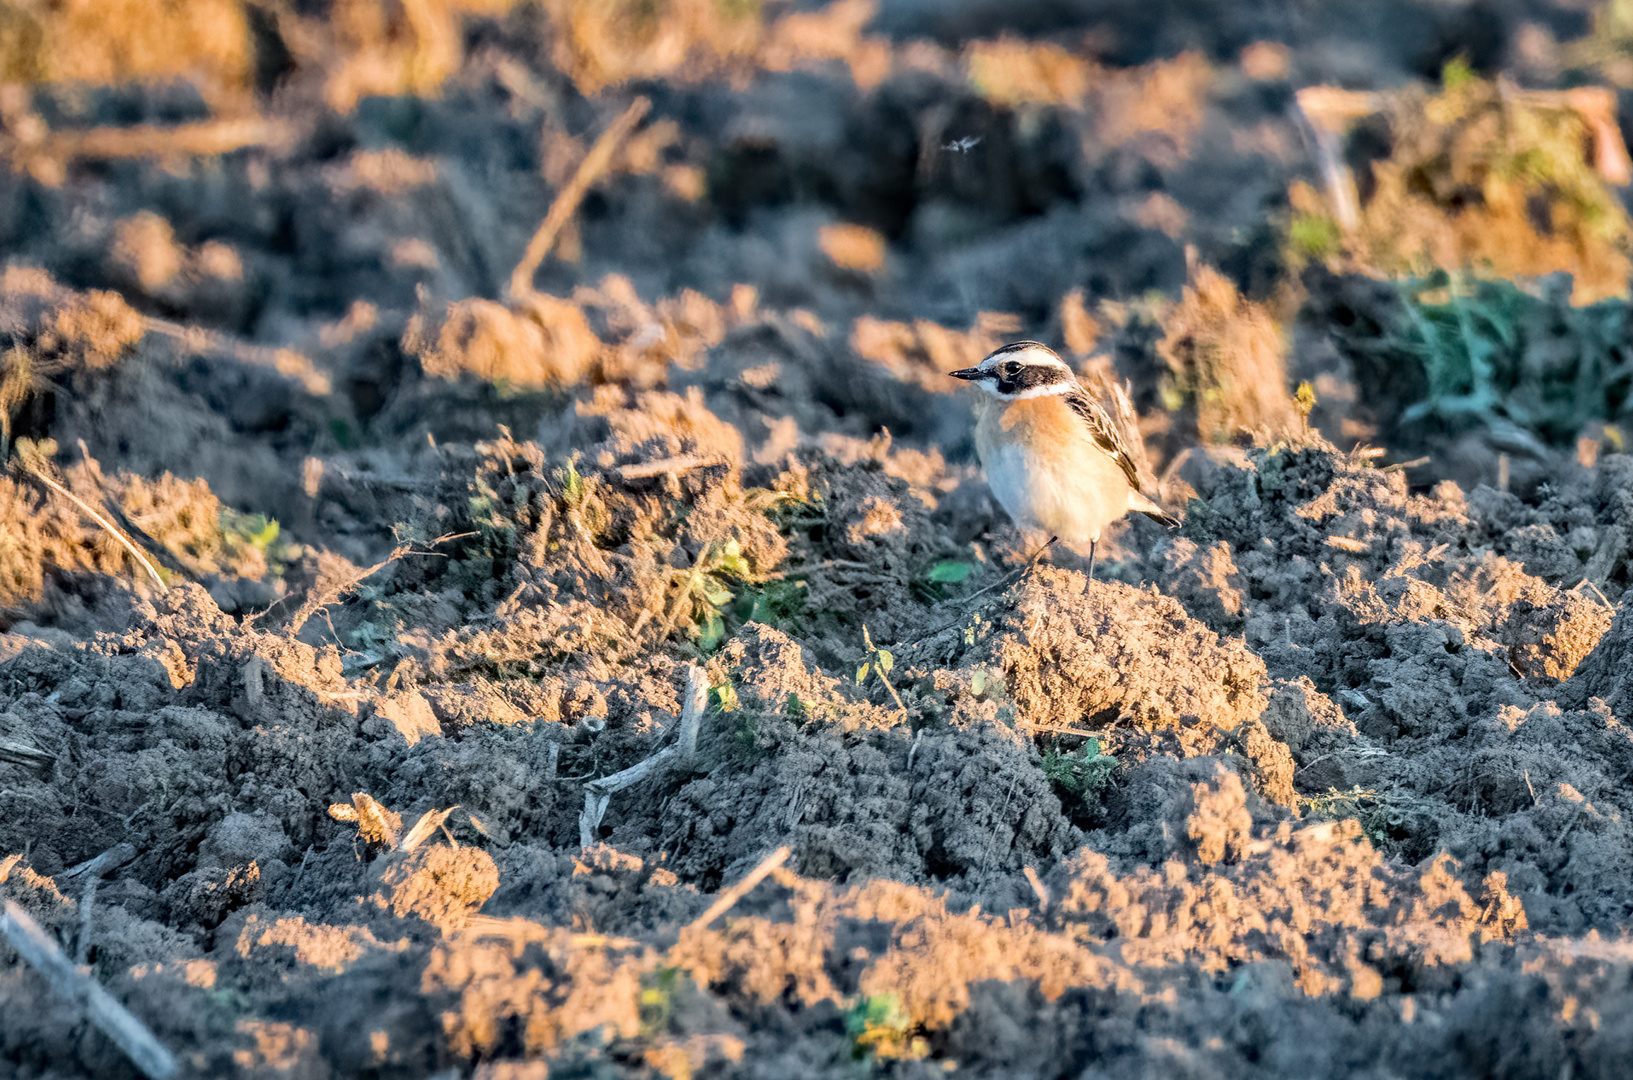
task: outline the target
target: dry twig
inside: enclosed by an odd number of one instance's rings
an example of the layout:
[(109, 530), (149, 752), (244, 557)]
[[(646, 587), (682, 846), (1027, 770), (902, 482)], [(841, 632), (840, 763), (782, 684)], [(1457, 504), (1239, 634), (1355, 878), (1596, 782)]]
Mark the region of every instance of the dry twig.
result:
[(780, 847), (743, 878), (720, 894), (705, 912), (687, 926), (683, 933), (704, 929), (715, 919), (731, 908), (766, 877), (783, 864), (791, 853), (791, 849), (785, 845)]
[(603, 132), (588, 153), (567, 185), (559, 192), (512, 274), (509, 289), (512, 299), (519, 299), (533, 294), (532, 281), (539, 266), (549, 252), (561, 230), (571, 218), (591, 186), (609, 166), (614, 153), (650, 109), (651, 100), (641, 95)]
[(458, 807), (457, 805), (441, 810), (434, 809), (425, 812), (396, 845), (396, 850), (405, 854), (412, 852), (433, 836), (440, 828), (447, 835), (451, 844), (458, 846), (447, 832), (445, 824), (447, 818)]
[(707, 704), (708, 683), (703, 669), (695, 664), (688, 666), (688, 676), (677, 743), (681, 767), (689, 767), (695, 759), (697, 740), (701, 725), (701, 720)]
[(635, 765), (612, 775), (588, 782), (585, 786), (585, 804), (580, 816), (581, 847), (590, 847), (594, 842), (594, 831), (600, 824), (612, 794), (639, 782), (680, 755), (677, 747), (671, 746), (656, 753)]
[(103, 877), (114, 869), (135, 859), (139, 853), (136, 847), (128, 842), (123, 842), (88, 860), (76, 865), (56, 875), (55, 879), (59, 884), (69, 879), (85, 875), (92, 879)]
[(664, 766), (686, 769), (695, 761), (697, 739), (707, 701), (708, 684), (703, 670), (695, 665), (690, 665), (676, 744), (665, 748), (633, 766), (611, 775), (590, 781), (584, 785), (585, 801), (579, 820), (581, 847), (590, 847), (594, 842), (594, 833), (603, 818), (612, 794), (637, 784)]
[(83, 1010), (91, 1023), (111, 1039), (148, 1080), (167, 1080), (177, 1072), (177, 1060), (139, 1020), (88, 975), (75, 967), (52, 938), (16, 903), (7, 900), (0, 922), (0, 933), (24, 959), (43, 975), (54, 992), (60, 997)]
[(167, 587), (153, 561), (121, 530), (109, 519), (42, 471), (20, 458), (15, 458), (24, 474), (39, 482), (70, 501), (112, 536), (143, 568), (162, 592), (167, 591)]
[(41, 775), (48, 775), (56, 759), (54, 755), (28, 744), (0, 738), (0, 763), (16, 764)]
[(1040, 910), (1046, 912), (1050, 904), (1050, 897), (1040, 877), (1034, 868), (1026, 864), (1023, 868), (1023, 874), (1040, 902)]

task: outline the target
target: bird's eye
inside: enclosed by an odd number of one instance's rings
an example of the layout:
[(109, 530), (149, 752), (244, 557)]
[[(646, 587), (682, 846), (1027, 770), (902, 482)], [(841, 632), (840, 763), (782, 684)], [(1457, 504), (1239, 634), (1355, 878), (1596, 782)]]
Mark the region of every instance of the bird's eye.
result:
[(1011, 360), (1002, 365), (1001, 370), (1004, 375), (1012, 377), (1020, 371), (1022, 365), (1019, 362)]

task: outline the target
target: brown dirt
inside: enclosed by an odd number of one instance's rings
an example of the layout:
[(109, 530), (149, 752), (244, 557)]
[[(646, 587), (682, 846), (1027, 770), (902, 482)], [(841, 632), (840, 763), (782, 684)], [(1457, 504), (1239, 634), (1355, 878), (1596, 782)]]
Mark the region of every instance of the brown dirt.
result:
[[(1479, 73), (1537, 74), (1590, 24), (1573, 6), (1391, 3), (1284, 16), (1197, 5), (1025, 5), (413, 2), (270, 5), (212, 1), (88, 28), (83, 3), (0, 14), (5, 167), (0, 184), (0, 747), (0, 897), (17, 902), (199, 1077), (808, 1076), (1615, 1077), (1633, 1037), (1633, 794), (1629, 510), (1621, 308), (1571, 308), (1557, 279), (1524, 324), (1544, 367), (1590, 335), (1604, 348), (1600, 413), (1539, 436), (1500, 491), (1493, 448), (1520, 444), (1510, 428), (1412, 430), (1422, 380), (1375, 359), (1405, 303), (1394, 286), (1344, 266), (1295, 274), (1286, 235), (1317, 181), (1286, 107), (1294, 87), (1326, 81), (1390, 90), (1464, 54)], [(1019, 336), (1051, 341), (1092, 380), (1129, 382), (1156, 485), (1186, 521), (1177, 533), (1132, 520), (1103, 544), (1092, 583), (1080, 553), (1057, 549), (1023, 580), (986, 591), (1031, 554), (987, 492), (974, 462), (968, 403), (944, 374)], [(0, 942), (0, 1076), (135, 1076), (122, 1054)], [(1378, 154), (1385, 210), (1457, 253), (1468, 224), (1411, 182), (1408, 154), (1449, 148), (1436, 181), (1481, 167), (1487, 100)], [(529, 236), (598, 136), (636, 92), (653, 101), (520, 297), (502, 292)], [(182, 152), (172, 127), (253, 118), (277, 128), (215, 156)], [(1543, 255), (1574, 244), (1510, 198), (1502, 225)], [(125, 547), (46, 481), (62, 484), (153, 557), (162, 591)], [(713, 899), (786, 845), (788, 860), (706, 922)], [(694, 667), (708, 688), (695, 749), (680, 746)], [(662, 754), (631, 786), (595, 784)], [(1626, 262), (1598, 251), (1596, 291)], [(81, 864), (128, 844), (94, 882)], [(1307, 423), (1289, 377), (1315, 384)], [(105, 149), (139, 124), (140, 154)]]

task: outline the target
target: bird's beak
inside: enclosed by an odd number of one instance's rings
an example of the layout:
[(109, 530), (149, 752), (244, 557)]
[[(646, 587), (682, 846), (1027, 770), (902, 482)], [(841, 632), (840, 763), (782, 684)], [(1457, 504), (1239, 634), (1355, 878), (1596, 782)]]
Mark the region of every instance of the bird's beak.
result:
[(979, 368), (968, 368), (953, 371), (948, 373), (951, 377), (967, 381), (973, 381), (982, 377), (983, 373)]

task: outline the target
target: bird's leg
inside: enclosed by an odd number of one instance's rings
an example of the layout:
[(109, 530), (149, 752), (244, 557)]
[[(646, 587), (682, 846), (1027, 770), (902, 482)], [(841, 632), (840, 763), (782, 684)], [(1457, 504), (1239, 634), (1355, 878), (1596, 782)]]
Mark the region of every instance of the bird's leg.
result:
[(1091, 547), (1089, 556), (1088, 573), (1088, 580), (1092, 583), (1097, 545), (1097, 539), (1091, 539)]

